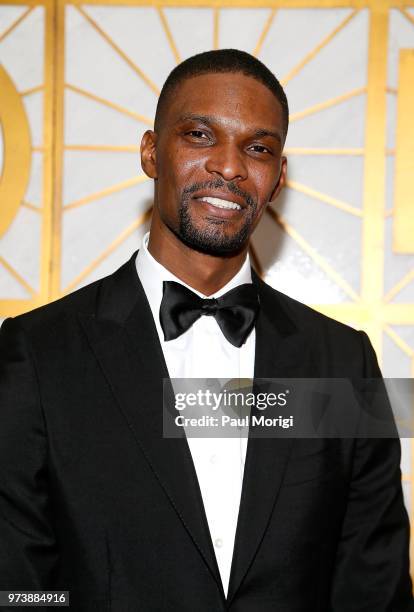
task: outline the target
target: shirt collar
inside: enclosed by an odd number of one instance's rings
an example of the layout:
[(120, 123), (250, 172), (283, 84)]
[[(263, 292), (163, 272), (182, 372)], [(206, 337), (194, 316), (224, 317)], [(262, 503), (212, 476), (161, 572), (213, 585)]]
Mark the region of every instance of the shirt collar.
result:
[[(152, 311), (154, 319), (158, 326), (158, 320), (159, 310), (162, 298), (162, 289), (163, 281), (175, 281), (185, 286), (201, 297), (207, 297), (187, 284), (173, 274), (157, 261), (149, 252), (148, 247), (149, 231), (144, 236), (141, 249), (138, 252), (136, 259), (136, 267), (139, 278), (142, 284)], [(248, 283), (252, 282), (250, 262), (248, 253), (241, 268), (236, 274), (228, 283), (215, 293), (208, 297), (219, 297), (228, 291), (242, 284)]]

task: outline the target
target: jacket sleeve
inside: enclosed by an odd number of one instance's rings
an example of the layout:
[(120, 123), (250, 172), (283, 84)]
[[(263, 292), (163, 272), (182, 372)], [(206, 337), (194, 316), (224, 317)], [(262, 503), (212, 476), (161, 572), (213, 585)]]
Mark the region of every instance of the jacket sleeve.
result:
[[(355, 441), (352, 475), (349, 485), (349, 494), (346, 514), (344, 518), (338, 549), (331, 596), (331, 612), (407, 612), (413, 610), (412, 586), (409, 571), (409, 523), (403, 500), (400, 466), (401, 452), (399, 439), (372, 439), (362, 438)], [(379, 378), (381, 374), (374, 351), (366, 334), (361, 332), (365, 361), (365, 378)]]
[(47, 437), (35, 367), (25, 336), (17, 319), (6, 319), (0, 331), (0, 590), (21, 589), (50, 589), (53, 585), (53, 571), (57, 561), (57, 557), (48, 492), (47, 451)]

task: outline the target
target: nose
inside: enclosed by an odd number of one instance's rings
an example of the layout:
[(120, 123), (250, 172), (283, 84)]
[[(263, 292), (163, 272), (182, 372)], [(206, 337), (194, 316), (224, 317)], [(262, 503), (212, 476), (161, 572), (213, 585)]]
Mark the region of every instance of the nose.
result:
[(239, 148), (233, 144), (228, 144), (221, 146), (215, 146), (211, 148), (211, 152), (206, 163), (206, 170), (212, 174), (221, 176), (224, 180), (229, 181), (237, 180), (241, 181), (247, 178), (247, 168), (243, 159), (243, 155)]

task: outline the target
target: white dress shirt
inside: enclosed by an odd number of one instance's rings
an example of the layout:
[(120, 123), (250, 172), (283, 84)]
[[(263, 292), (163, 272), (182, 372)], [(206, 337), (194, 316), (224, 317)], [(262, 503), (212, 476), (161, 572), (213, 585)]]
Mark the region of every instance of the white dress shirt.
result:
[[(223, 379), (254, 378), (255, 330), (252, 331), (243, 346), (238, 349), (226, 340), (213, 316), (202, 316), (183, 334), (174, 340), (165, 341), (159, 319), (163, 281), (176, 281), (187, 287), (201, 297), (206, 297), (176, 277), (152, 257), (147, 248), (149, 233), (146, 233), (136, 259), (137, 272), (147, 297), (152, 312), (169, 374), (171, 378), (219, 378)], [(187, 438), (200, 488), (210, 532), (225, 593), (227, 594), (240, 501), (247, 444), (247, 437), (236, 438)], [(249, 257), (247, 257), (240, 270), (227, 284), (214, 294), (207, 297), (219, 297), (240, 284), (252, 283)]]

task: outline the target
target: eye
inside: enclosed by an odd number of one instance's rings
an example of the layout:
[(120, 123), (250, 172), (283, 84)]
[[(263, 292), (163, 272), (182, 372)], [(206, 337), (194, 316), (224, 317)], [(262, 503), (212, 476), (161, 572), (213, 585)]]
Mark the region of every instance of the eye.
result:
[(267, 153), (271, 154), (272, 152), (266, 147), (264, 145), (254, 144), (249, 147), (250, 150), (252, 150), (257, 153)]
[(208, 137), (203, 131), (199, 130), (191, 130), (186, 133), (186, 134), (193, 137), (197, 139), (208, 139)]

